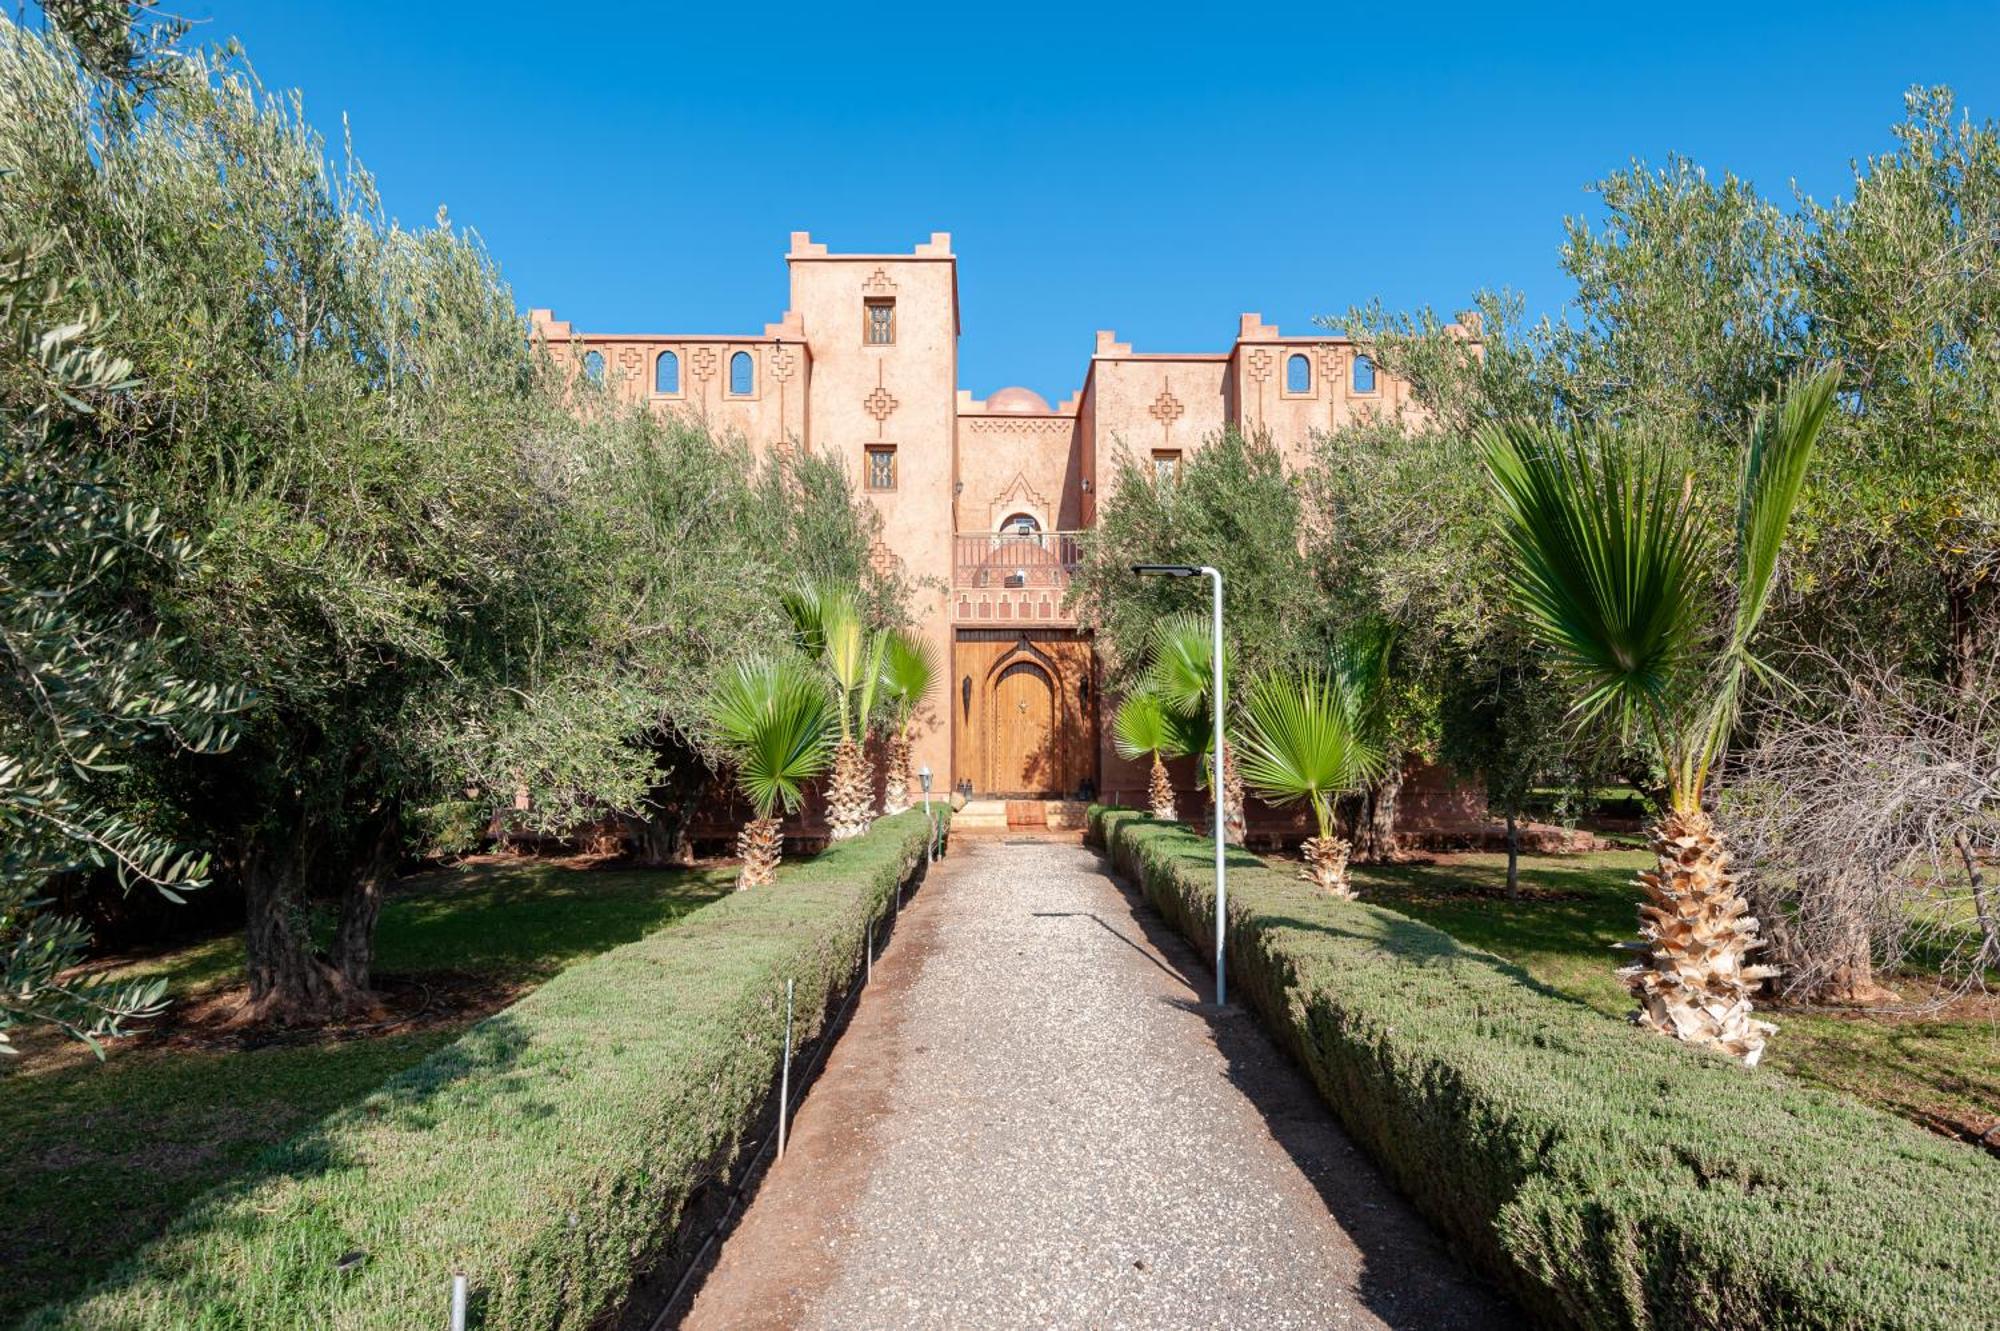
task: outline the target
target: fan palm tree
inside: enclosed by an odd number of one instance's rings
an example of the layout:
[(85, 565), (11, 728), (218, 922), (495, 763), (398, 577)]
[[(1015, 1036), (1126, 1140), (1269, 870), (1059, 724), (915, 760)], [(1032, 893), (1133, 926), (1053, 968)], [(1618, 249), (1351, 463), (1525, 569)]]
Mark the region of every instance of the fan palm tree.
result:
[(1271, 804), (1283, 806), (1305, 799), (1313, 811), (1318, 833), (1303, 843), (1301, 876), (1337, 897), (1352, 899), (1355, 895), (1346, 876), (1351, 844), (1336, 834), (1333, 823), (1335, 799), (1361, 789), (1379, 768), (1382, 750), (1365, 736), (1362, 701), (1340, 675), (1311, 671), (1302, 675), (1274, 674), (1260, 679), (1250, 689), (1245, 703), (1242, 764), (1245, 782)]
[[(1188, 750), (1200, 759), (1211, 751), (1213, 740), (1213, 643), (1209, 617), (1198, 612), (1184, 611), (1165, 617), (1155, 626), (1151, 643), (1151, 657), (1144, 690), (1156, 696), (1168, 712), (1202, 736), (1198, 747)], [(1225, 843), (1242, 845), (1245, 829), (1242, 779), (1238, 771), (1233, 746), (1225, 734), (1222, 760)], [(1198, 763), (1198, 780), (1205, 785), (1207, 763)], [(1229, 675), (1230, 657), (1225, 646), (1223, 666), (1225, 681)]]
[(891, 724), (887, 772), (884, 784), (884, 813), (895, 814), (908, 808), (911, 775), (911, 730), (919, 708), (935, 686), (940, 673), (937, 654), (930, 640), (905, 629), (888, 632), (881, 659), (880, 690)]
[(820, 659), (833, 685), (839, 738), (834, 749), (827, 798), (829, 829), (832, 840), (850, 839), (866, 832), (872, 816), (873, 774), (864, 748), (887, 635), (869, 630), (852, 593), (802, 579), (782, 598), (800, 645), (810, 658)]
[(739, 854), (743, 862), (739, 889), (772, 884), (782, 853), (781, 813), (797, 808), (805, 783), (826, 770), (833, 707), (822, 680), (812, 670), (793, 659), (764, 659), (747, 662), (726, 673), (708, 700), (708, 717), (735, 767), (738, 784), (757, 815), (739, 833)]
[(1616, 430), (1589, 429), (1563, 434), (1530, 425), (1488, 427), (1482, 441), (1510, 554), (1510, 599), (1528, 631), (1549, 650), (1578, 693), (1578, 719), (1606, 718), (1650, 741), (1667, 771), (1667, 808), (1651, 831), (1657, 866), (1639, 877), (1645, 893), (1636, 962), (1618, 973), (1640, 1002), (1640, 1024), (1755, 1064), (1774, 1026), (1751, 1017), (1753, 987), (1776, 970), (1744, 960), (1762, 941), (1729, 869), (1729, 853), (1703, 805), (1706, 783), (1734, 730), (1746, 677), (1769, 677), (1750, 646), (1771, 594), (1780, 548), (1818, 436), (1834, 401), (1838, 378), (1832, 370), (1793, 382), (1781, 403), (1759, 412), (1745, 447), (1735, 495), (1732, 609), (1715, 615), (1710, 557), (1723, 542), (1706, 519), (1680, 453), (1658, 442), (1632, 441)]
[(1164, 759), (1203, 749), (1198, 737), (1189, 733), (1198, 727), (1170, 711), (1155, 694), (1142, 689), (1126, 695), (1113, 720), (1114, 745), (1122, 757), (1134, 761), (1150, 757), (1149, 803), (1152, 817), (1170, 822), (1178, 818), (1174, 792)]

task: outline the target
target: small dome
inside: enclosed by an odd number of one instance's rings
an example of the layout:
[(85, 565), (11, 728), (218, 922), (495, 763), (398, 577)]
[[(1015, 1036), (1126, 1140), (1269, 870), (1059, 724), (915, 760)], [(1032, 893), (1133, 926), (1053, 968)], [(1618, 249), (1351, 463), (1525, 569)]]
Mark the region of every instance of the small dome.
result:
[(995, 392), (985, 401), (988, 413), (1030, 414), (1051, 413), (1051, 408), (1042, 396), (1025, 387), (1009, 386)]

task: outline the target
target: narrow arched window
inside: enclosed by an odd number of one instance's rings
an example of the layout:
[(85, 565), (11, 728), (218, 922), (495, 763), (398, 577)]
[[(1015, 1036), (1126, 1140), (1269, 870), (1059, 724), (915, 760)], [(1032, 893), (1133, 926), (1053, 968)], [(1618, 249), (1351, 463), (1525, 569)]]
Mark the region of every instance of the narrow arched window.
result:
[(586, 354), (583, 360), (583, 369), (585, 374), (592, 382), (601, 383), (604, 377), (605, 359), (601, 352), (593, 350)]
[(1353, 363), (1352, 378), (1353, 392), (1360, 394), (1367, 394), (1375, 392), (1377, 387), (1376, 370), (1371, 358), (1365, 355), (1357, 355)]
[(1308, 394), (1312, 388), (1312, 373), (1310, 359), (1302, 353), (1294, 353), (1288, 356), (1286, 363), (1286, 392), (1294, 394)]
[(663, 395), (677, 395), (680, 391), (680, 366), (677, 354), (672, 351), (663, 351), (656, 360), (655, 371), (655, 393)]
[(753, 357), (746, 351), (737, 351), (730, 357), (729, 392), (737, 396), (750, 396), (755, 389)]

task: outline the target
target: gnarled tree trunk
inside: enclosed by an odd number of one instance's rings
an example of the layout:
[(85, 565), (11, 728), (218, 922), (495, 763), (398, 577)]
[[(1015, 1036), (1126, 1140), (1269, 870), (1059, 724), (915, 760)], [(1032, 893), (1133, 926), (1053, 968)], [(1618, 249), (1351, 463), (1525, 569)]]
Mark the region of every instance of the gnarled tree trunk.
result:
[(1640, 1024), (1690, 1043), (1716, 1049), (1754, 1067), (1776, 1026), (1752, 1017), (1752, 993), (1759, 982), (1777, 973), (1776, 967), (1746, 964), (1747, 953), (1762, 946), (1757, 921), (1737, 891), (1726, 848), (1705, 812), (1670, 812), (1651, 833), (1657, 866), (1638, 875), (1646, 898), (1640, 909), (1642, 942), (1625, 946), (1642, 954), (1638, 962), (1617, 972), (1641, 1004), (1634, 1017)]
[(401, 850), (400, 819), (393, 810), (383, 813), (367, 858), (355, 871), (343, 895), (340, 916), (334, 943), (334, 963), (351, 993), (365, 996), (370, 988), (375, 936), (384, 889), (395, 873)]
[(1378, 780), (1371, 784), (1364, 798), (1356, 847), (1356, 857), (1364, 862), (1389, 862), (1398, 857), (1396, 831), (1397, 813), (1404, 774), (1402, 761), (1392, 761)]
[(271, 832), (258, 836), (239, 859), (246, 909), (245, 946), (249, 993), (233, 1019), (244, 1024), (314, 1025), (377, 1010), (367, 991), (352, 984), (337, 966), (331, 965), (315, 950), (310, 934), (309, 911), (311, 891), (321, 868), (323, 836), (308, 818), (282, 843)]

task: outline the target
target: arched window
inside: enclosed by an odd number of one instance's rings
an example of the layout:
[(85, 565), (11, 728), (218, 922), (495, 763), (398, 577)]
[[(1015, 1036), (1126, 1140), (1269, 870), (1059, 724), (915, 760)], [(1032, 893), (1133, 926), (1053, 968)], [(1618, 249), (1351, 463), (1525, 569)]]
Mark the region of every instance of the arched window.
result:
[(740, 396), (753, 395), (755, 387), (753, 357), (746, 351), (737, 351), (730, 356), (729, 391), (731, 395)]
[(1353, 392), (1360, 394), (1369, 394), (1375, 392), (1377, 387), (1376, 370), (1371, 358), (1365, 355), (1357, 355), (1353, 363), (1352, 378)]
[(583, 360), (583, 369), (585, 374), (592, 382), (599, 383), (603, 382), (605, 367), (605, 359), (601, 352), (593, 350), (586, 354)]
[(1304, 353), (1291, 353), (1286, 359), (1285, 384), (1287, 393), (1302, 395), (1310, 393), (1312, 388), (1312, 372), (1310, 360)]
[(1023, 513), (1015, 513), (1004, 520), (1000, 525), (1000, 533), (1009, 536), (1032, 536), (1038, 534), (1041, 530), (1038, 520), (1031, 515)]
[(662, 351), (656, 359), (654, 393), (664, 395), (677, 395), (680, 391), (680, 366), (677, 354), (672, 351)]

